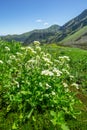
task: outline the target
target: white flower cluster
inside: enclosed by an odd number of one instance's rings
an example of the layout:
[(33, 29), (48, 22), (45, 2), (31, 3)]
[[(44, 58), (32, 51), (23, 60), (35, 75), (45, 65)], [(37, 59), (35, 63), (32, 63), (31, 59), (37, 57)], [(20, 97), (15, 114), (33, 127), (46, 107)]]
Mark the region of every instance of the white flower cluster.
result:
[(54, 74), (55, 72), (57, 76), (61, 76), (62, 72), (56, 68), (54, 68), (53, 70)]
[(52, 64), (52, 63), (49, 58), (45, 57), (42, 58), (46, 63), (51, 64)]
[(5, 45), (5, 50), (8, 51), (10, 51), (10, 48), (6, 46)]
[(56, 73), (56, 76), (59, 76), (57, 77), (61, 76), (62, 72), (56, 68), (55, 67), (52, 71), (48, 70), (44, 70), (40, 73), (43, 75), (54, 76)]
[(15, 55), (11, 55), (10, 58), (12, 60), (16, 59), (16, 56)]
[(56, 94), (53, 90), (52, 93), (53, 96), (56, 95)]
[(16, 52), (16, 55), (19, 56), (23, 56), (22, 53), (18, 52)]
[(34, 41), (34, 45), (36, 46), (40, 45), (40, 42), (38, 41)]
[(43, 70), (41, 73), (41, 75), (52, 76), (54, 75), (54, 73), (48, 70)]
[(59, 56), (59, 59), (62, 60), (70, 61), (69, 57), (67, 56)]
[(24, 54), (28, 54), (28, 52), (31, 54), (36, 54), (36, 50), (35, 52), (34, 49), (32, 47), (28, 46), (26, 47), (21, 47), (21, 50), (24, 51)]
[(26, 48), (25, 47), (21, 47), (21, 50), (26, 50)]
[(37, 46), (36, 47), (36, 51), (40, 52), (41, 51), (41, 47)]
[(71, 86), (76, 87), (76, 89), (79, 89), (79, 85), (75, 83), (71, 84)]
[(0, 60), (0, 64), (3, 64), (3, 62), (4, 61)]
[(33, 59), (30, 60), (26, 62), (29, 63), (35, 63), (37, 61)]
[(26, 51), (28, 51), (32, 53), (32, 54), (36, 54), (36, 52), (32, 47), (28, 46), (27, 48), (26, 46)]
[(68, 84), (64, 82), (63, 83), (64, 88), (67, 88), (68, 86)]
[(52, 86), (50, 86), (47, 82), (46, 84), (46, 89), (52, 88)]

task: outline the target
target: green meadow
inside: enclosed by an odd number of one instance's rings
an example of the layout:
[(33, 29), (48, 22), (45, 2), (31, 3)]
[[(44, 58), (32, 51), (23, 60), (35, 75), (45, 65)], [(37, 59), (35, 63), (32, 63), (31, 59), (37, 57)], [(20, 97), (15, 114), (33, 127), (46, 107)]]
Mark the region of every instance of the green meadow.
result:
[(62, 47), (55, 44), (39, 45), (40, 43), (37, 41), (34, 42), (34, 45), (27, 46), (23, 46), (19, 43), (14, 41), (10, 42), (0, 41), (0, 98), (0, 130), (87, 130), (87, 51), (77, 48)]

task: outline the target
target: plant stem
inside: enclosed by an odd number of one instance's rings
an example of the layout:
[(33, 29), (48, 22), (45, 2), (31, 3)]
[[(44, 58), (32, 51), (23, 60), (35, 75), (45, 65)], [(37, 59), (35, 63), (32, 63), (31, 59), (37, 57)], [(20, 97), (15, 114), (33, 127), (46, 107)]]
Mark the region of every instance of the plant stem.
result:
[(34, 108), (32, 108), (30, 112), (27, 117), (28, 117), (29, 120), (34, 110)]

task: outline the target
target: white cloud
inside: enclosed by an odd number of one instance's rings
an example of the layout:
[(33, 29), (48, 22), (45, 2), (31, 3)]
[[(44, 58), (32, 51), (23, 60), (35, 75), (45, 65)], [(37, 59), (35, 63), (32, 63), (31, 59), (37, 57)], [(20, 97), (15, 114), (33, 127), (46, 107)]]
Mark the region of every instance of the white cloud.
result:
[(48, 26), (50, 24), (44, 20), (40, 19), (37, 19), (36, 22), (39, 23), (43, 24), (44, 26)]
[(43, 21), (41, 19), (37, 19), (36, 22), (41, 23)]
[(49, 23), (47, 22), (45, 22), (44, 25), (45, 26), (49, 25)]

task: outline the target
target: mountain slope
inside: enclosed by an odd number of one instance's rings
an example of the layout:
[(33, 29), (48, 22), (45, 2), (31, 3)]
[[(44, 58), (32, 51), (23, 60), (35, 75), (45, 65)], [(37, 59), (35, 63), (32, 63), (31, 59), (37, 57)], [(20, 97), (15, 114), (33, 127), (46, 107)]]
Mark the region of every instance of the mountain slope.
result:
[(62, 33), (58, 34), (60, 33), (56, 34), (55, 39), (56, 42), (58, 42), (62, 40), (69, 35), (71, 35), (78, 31), (82, 28), (87, 25), (87, 9), (85, 10), (79, 15), (68, 22), (60, 28), (61, 32)]
[(63, 25), (63, 26), (56, 25), (52, 25), (52, 26), (46, 29), (43, 29), (35, 30), (19, 35), (9, 35), (2, 37), (1, 38), (8, 41), (14, 40), (22, 42), (25, 45), (27, 45), (31, 43), (35, 40), (39, 40), (42, 43), (55, 43), (63, 45), (76, 46), (76, 47), (83, 46), (87, 46), (87, 9), (85, 10), (79, 15)]
[(87, 49), (87, 26), (85, 26), (78, 31), (71, 35), (66, 37), (66, 38), (61, 41), (61, 44), (65, 46), (72, 46), (81, 48), (86, 49)]
[[(28, 44), (34, 41), (34, 40), (38, 40), (42, 43), (51, 43), (55, 42), (53, 43), (58, 43), (70, 36), (72, 37), (72, 35), (73, 35), (74, 38), (75, 34), (74, 36), (73, 34), (79, 31), (80, 29), (84, 28), (87, 24), (87, 9), (85, 10), (79, 15), (68, 22), (61, 27), (57, 29), (59, 30), (55, 32), (57, 33), (51, 33), (51, 30), (50, 33), (43, 32), (43, 33), (39, 31), (38, 33), (32, 33), (24, 43), (27, 44)], [(79, 36), (79, 34), (77, 37), (78, 40)]]
[[(52, 35), (54, 35), (57, 31), (58, 33), (58, 31), (60, 27), (59, 25), (52, 25), (51, 27), (44, 29), (39, 29), (35, 30), (25, 33), (18, 35), (12, 35), (2, 36), (1, 38), (4, 40), (10, 41), (15, 40), (23, 43), (24, 42), (29, 41), (27, 40), (30, 36), (31, 37), (30, 42), (32, 41), (32, 36), (33, 38), (33, 42), (34, 40), (33, 34), (34, 36), (36, 34), (38, 37), (38, 34), (47, 35), (45, 34)], [(53, 34), (51, 34), (51, 33), (52, 33)]]
[(73, 42), (78, 41), (82, 38), (82, 37), (87, 35), (87, 26), (84, 26), (84, 27), (80, 29), (80, 30), (75, 32), (74, 34), (68, 36), (63, 40), (60, 42), (67, 43), (65, 42), (75, 41)]
[(52, 25), (52, 26), (46, 29), (34, 31), (25, 41), (24, 44), (28, 44), (34, 42), (32, 41), (37, 40), (41, 42), (42, 43), (50, 43), (52, 37), (56, 35), (55, 34), (59, 31), (60, 27), (61, 26), (56, 25)]
[(87, 9), (85, 10), (79, 15), (68, 22), (64, 25), (63, 24), (62, 29), (66, 31), (71, 31), (69, 32), (74, 31), (75, 31), (81, 28), (86, 25), (87, 25)]

